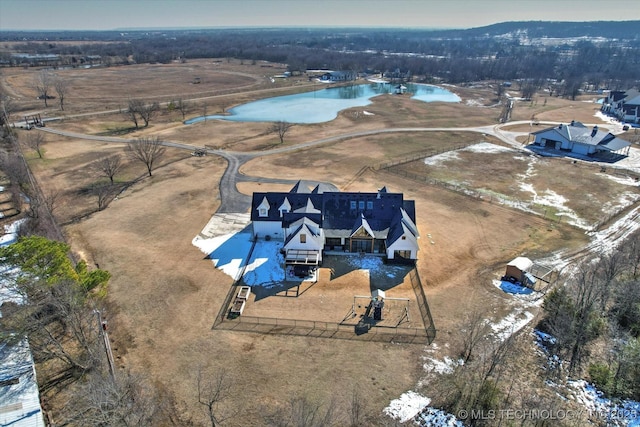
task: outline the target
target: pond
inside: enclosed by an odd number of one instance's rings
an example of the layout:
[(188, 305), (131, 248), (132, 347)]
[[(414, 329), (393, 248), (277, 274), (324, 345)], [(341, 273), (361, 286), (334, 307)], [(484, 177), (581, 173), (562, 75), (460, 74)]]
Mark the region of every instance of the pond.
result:
[[(228, 110), (229, 114), (221, 115), (210, 115), (198, 117), (185, 121), (185, 124), (191, 124), (206, 120), (218, 119), (230, 121), (249, 122), (273, 122), (282, 121), (299, 124), (306, 124), (327, 122), (335, 119), (340, 111), (354, 107), (361, 107), (371, 104), (371, 98), (382, 94), (395, 93), (397, 86), (386, 83), (371, 83), (329, 88), (297, 94), (268, 98), (237, 106)], [(447, 90), (436, 86), (421, 84), (406, 84), (407, 93), (399, 96), (409, 96), (413, 99), (424, 102), (460, 102), (460, 97)]]

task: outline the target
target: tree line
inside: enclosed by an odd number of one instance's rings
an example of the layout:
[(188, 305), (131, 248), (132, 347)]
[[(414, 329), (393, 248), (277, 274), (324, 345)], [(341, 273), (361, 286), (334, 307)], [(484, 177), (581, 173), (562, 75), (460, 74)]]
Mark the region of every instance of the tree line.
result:
[[(513, 408), (518, 408), (550, 414), (571, 409), (565, 398), (550, 387), (566, 386), (566, 380), (585, 378), (612, 400), (623, 399), (640, 400), (640, 230), (610, 251), (603, 251), (596, 257), (590, 257), (567, 267), (554, 288), (544, 297), (542, 317), (535, 327), (545, 338), (543, 351), (534, 352), (531, 333), (515, 333), (503, 340), (493, 338), (491, 325), (481, 311), (471, 307), (461, 323), (458, 334), (454, 339), (455, 358), (448, 371), (429, 382), (428, 389), (438, 391), (431, 404), (453, 414), (467, 413), (468, 418), (463, 421), (465, 425), (482, 426), (500, 425), (505, 420), (499, 415)], [(548, 419), (532, 417), (518, 421), (518, 425), (547, 425)], [(554, 420), (552, 425), (577, 425), (581, 420), (567, 418)]]
[[(548, 26), (548, 38), (556, 34), (579, 34), (595, 37), (611, 37), (607, 42), (584, 40), (550, 46), (523, 42), (512, 36), (506, 36), (495, 29), (483, 33), (477, 29), (450, 31), (403, 30), (293, 29), (285, 30), (269, 29), (174, 31), (146, 33), (109, 34), (108, 43), (73, 45), (68, 44), (27, 42), (15, 48), (30, 53), (52, 53), (61, 55), (59, 65), (79, 65), (82, 58), (98, 56), (105, 64), (160, 63), (198, 58), (235, 58), (243, 60), (286, 63), (291, 71), (321, 68), (343, 70), (390, 72), (398, 69), (423, 78), (435, 79), (454, 84), (482, 80), (574, 80), (590, 84), (593, 88), (625, 89), (637, 83), (637, 70), (640, 66), (640, 43), (626, 31), (634, 22), (613, 23), (606, 25), (566, 25), (575, 31), (561, 31), (562, 26)], [(541, 23), (504, 23), (499, 31), (516, 30), (531, 32), (531, 36), (542, 36)], [(11, 64), (10, 54), (4, 54), (5, 62)], [(104, 33), (97, 33), (93, 36), (99, 40)]]

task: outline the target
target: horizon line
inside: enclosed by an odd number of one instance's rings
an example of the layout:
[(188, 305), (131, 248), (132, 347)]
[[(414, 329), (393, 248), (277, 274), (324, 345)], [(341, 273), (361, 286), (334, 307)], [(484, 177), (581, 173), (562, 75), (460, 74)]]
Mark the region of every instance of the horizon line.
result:
[(184, 31), (188, 30), (193, 31), (202, 30), (255, 29), (354, 29), (388, 29), (409, 31), (422, 30), (432, 31), (453, 30), (466, 30), (508, 23), (526, 23), (530, 22), (541, 23), (596, 23), (600, 22), (604, 23), (609, 22), (615, 23), (632, 22), (640, 22), (640, 20), (580, 20), (576, 21), (558, 20), (519, 20), (515, 21), (503, 21), (476, 27), (447, 27), (427, 26), (423, 27), (419, 26), (405, 27), (392, 26), (342, 25), (272, 25), (268, 26), (250, 25), (214, 26), (195, 26), (173, 27), (162, 26), (142, 27), (123, 27), (108, 29), (29, 29), (7, 28), (0, 28), (0, 33), (5, 32), (118, 32), (129, 31), (133, 32), (144, 31)]

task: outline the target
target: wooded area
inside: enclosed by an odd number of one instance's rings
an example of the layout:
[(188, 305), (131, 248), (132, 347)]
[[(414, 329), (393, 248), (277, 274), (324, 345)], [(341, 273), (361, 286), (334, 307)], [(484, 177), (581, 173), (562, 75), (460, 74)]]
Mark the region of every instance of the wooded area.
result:
[[(527, 80), (539, 88), (546, 87), (547, 81), (558, 82), (565, 81), (567, 86), (587, 84), (590, 88), (625, 89), (635, 81), (640, 63), (640, 43), (635, 37), (640, 21), (586, 23), (566, 22), (512, 22), (465, 30), (346, 29), (275, 29), (171, 30), (159, 32), (55, 32), (21, 33), (5, 32), (0, 34), (0, 41), (27, 40), (23, 43), (15, 43), (13, 50), (35, 55), (59, 55), (53, 66), (80, 66), (88, 64), (123, 65), (134, 63), (165, 63), (200, 58), (233, 58), (251, 61), (286, 63), (290, 71), (297, 72), (312, 69), (350, 70), (364, 72), (392, 73), (397, 70), (418, 80), (430, 81), (434, 79), (455, 84), (480, 80)], [(24, 65), (26, 60), (5, 52), (0, 54), (0, 65)], [(561, 39), (553, 43), (543, 42), (554, 38)], [(83, 40), (76, 45), (69, 42)]]

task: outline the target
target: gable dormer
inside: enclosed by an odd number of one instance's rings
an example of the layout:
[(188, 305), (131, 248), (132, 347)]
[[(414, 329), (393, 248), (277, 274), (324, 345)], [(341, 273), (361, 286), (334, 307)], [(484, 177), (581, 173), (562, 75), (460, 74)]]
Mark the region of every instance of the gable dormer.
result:
[(285, 197), (284, 201), (278, 209), (280, 213), (280, 217), (283, 217), (283, 214), (291, 211), (291, 205), (288, 200), (289, 199)]
[(265, 196), (262, 201), (257, 207), (258, 215), (259, 217), (264, 218), (268, 217), (269, 213), (270, 206), (266, 197), (267, 196)]
[(307, 203), (301, 208), (295, 210), (294, 212), (299, 213), (320, 213), (320, 210), (315, 208), (310, 198), (307, 198)]
[(371, 227), (368, 222), (362, 214), (356, 221), (352, 229), (350, 237), (361, 238), (375, 238), (374, 233)]

